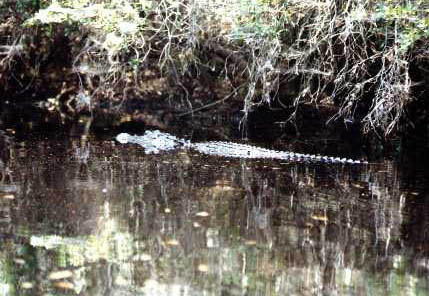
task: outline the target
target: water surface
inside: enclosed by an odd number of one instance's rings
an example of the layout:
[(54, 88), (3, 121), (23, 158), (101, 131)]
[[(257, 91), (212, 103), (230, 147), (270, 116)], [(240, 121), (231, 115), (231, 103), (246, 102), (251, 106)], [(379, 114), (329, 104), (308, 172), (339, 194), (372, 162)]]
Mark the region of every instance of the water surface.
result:
[(268, 160), (242, 160), (200, 155), (191, 151), (181, 150), (158, 155), (147, 155), (137, 145), (122, 145), (111, 140), (99, 140), (91, 137), (62, 140), (33, 140), (18, 142), (1, 152), (0, 179), (0, 295), (369, 295), (427, 295), (429, 286), (429, 208), (425, 172), (409, 170), (395, 161), (380, 160), (368, 165), (344, 165), (308, 164)]

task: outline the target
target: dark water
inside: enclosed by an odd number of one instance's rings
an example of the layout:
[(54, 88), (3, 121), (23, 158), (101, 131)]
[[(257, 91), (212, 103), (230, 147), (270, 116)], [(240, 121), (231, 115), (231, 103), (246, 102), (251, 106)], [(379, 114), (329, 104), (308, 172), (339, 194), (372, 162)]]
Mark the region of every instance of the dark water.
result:
[(429, 204), (425, 166), (409, 165), (405, 162), (381, 161), (365, 166), (297, 164), (280, 161), (238, 160), (204, 156), (184, 150), (160, 155), (147, 155), (136, 145), (123, 145), (107, 140), (90, 139), (22, 141), (2, 150), (0, 166), (0, 295), (369, 295), (428, 295), (429, 284)]

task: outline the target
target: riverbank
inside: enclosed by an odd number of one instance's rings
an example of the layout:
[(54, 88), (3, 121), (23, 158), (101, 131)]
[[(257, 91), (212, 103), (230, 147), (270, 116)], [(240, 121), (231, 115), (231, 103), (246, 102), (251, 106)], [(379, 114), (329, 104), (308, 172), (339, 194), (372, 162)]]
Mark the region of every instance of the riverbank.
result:
[(266, 121), (266, 125), (292, 126), (307, 119), (337, 125), (388, 138), (401, 133), (427, 135), (429, 80), (429, 11), (423, 1), (417, 1), (412, 5), (404, 5), (399, 1), (325, 1), (321, 2), (303, 1), (182, 1), (106, 1), (95, 4), (90, 1), (35, 2), (31, 3), (12, 0), (2, 3), (0, 35), (0, 102), (4, 111), (14, 104), (20, 108), (34, 107), (48, 116), (58, 117), (63, 121), (72, 121), (85, 116), (96, 118), (115, 118), (120, 121), (135, 121), (162, 128), (174, 122), (226, 118), (235, 125), (250, 126)]

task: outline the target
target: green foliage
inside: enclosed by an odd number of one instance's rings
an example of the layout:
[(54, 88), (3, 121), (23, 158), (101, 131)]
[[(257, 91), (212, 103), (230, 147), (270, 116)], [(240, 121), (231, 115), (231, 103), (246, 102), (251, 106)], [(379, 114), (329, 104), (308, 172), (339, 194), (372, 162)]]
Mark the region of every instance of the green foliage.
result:
[(406, 52), (414, 45), (417, 40), (424, 38), (429, 38), (429, 17), (424, 15), (421, 10), (423, 1), (417, 1), (416, 3), (408, 2), (405, 4), (394, 4), (390, 2), (384, 3), (380, 3), (377, 7), (374, 15), (375, 19), (380, 26), (379, 31), (385, 33), (385, 39), (390, 40), (399, 41), (400, 51)]
[(284, 23), (287, 22), (288, 14), (285, 4), (280, 3), (280, 2), (275, 5), (269, 1), (256, 1), (242, 0), (240, 3), (240, 12), (235, 22), (235, 25), (230, 36), (233, 39), (237, 41), (243, 40), (244, 41), (249, 41), (249, 39), (274, 38), (279, 38), (283, 30)]
[(23, 14), (36, 11), (39, 9), (40, 9), (40, 5), (39, 0), (18, 0), (16, 3), (16, 11)]

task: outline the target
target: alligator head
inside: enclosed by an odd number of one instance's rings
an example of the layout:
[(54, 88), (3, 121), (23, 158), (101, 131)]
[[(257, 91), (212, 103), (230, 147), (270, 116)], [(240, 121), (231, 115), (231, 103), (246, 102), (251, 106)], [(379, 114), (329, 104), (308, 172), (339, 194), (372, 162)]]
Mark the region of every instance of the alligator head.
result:
[(143, 136), (133, 136), (126, 133), (122, 133), (116, 136), (116, 140), (122, 144), (131, 143), (139, 144), (144, 148), (146, 153), (150, 154), (152, 153), (156, 154), (162, 151), (166, 151), (173, 150), (186, 143), (186, 141), (182, 139), (179, 139), (172, 135), (155, 130), (156, 131), (146, 131)]

